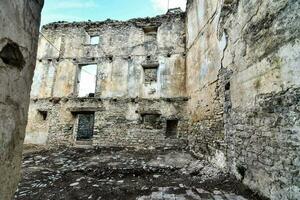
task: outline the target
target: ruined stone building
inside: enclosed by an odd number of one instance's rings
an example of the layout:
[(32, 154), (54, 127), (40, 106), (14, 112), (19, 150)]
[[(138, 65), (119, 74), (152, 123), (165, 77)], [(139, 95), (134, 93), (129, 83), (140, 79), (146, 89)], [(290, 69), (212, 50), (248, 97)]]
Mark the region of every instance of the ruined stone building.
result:
[(233, 173), (252, 188), (273, 199), (291, 198), (299, 195), (299, 58), (299, 1), (280, 1), (276, 4), (270, 1), (217, 1), (189, 0), (186, 13), (171, 11), (165, 15), (146, 19), (135, 19), (123, 22), (109, 20), (104, 22), (53, 23), (43, 27), (39, 43), (39, 49), (33, 86), (32, 86), (27, 139), (27, 143), (50, 144), (87, 144), (105, 146), (125, 146), (144, 147), (187, 146), (199, 157), (205, 157), (220, 167)]
[(181, 142), (176, 136), (185, 129), (187, 120), (184, 111), (187, 100), (185, 93), (185, 13), (180, 12), (171, 12), (168, 14), (154, 18), (136, 19), (125, 22), (113, 21), (97, 22), (55, 23), (44, 26), (39, 42), (39, 48), (36, 69), (31, 94), (31, 100), (27, 133), (27, 141), (32, 143), (45, 144), (61, 144), (65, 143), (74, 144), (89, 144), (105, 146), (128, 146), (145, 147), (154, 146), (177, 145)]
[[(261, 0), (188, 0), (186, 13), (171, 9), (166, 15), (142, 19), (134, 19), (124, 22), (109, 20), (102, 22), (59, 22), (46, 25), (41, 30), (38, 53), (32, 87), (25, 143), (33, 144), (110, 146), (143, 148), (166, 147), (180, 147), (189, 149), (197, 158), (206, 159), (223, 170), (234, 175), (250, 188), (271, 199), (300, 199), (300, 91), (300, 2), (296, 0), (265, 1)], [(11, 42), (6, 39), (1, 44), (0, 65), (13, 74), (17, 89), (11, 89), (10, 94), (1, 92), (0, 96), (4, 103), (2, 121), (7, 122), (0, 126), (17, 135), (25, 128), (27, 106), (26, 99), (29, 89), (34, 56), (35, 39), (23, 44), (18, 34), (31, 36), (37, 34), (37, 17), (33, 19), (29, 18), (33, 29), (21, 28), (13, 32), (16, 42), (5, 48), (1, 48)], [(8, 159), (22, 140), (22, 134), (5, 143), (8, 148), (1, 150)], [(11, 30), (6, 32), (0, 31), (0, 38), (11, 38)], [(0, 82), (1, 86), (7, 84), (10, 75), (1, 72), (4, 82)], [(7, 58), (6, 49), (14, 51), (14, 58)], [(40, 10), (40, 4), (29, 4), (29, 6), (37, 6), (36, 11)], [(16, 43), (20, 42), (21, 50), (16, 50)], [(20, 131), (15, 131), (15, 124), (20, 125)], [(28, 74), (22, 74), (25, 68), (29, 70)], [(3, 22), (4, 15), (0, 12), (0, 18)], [(4, 171), (13, 167), (4, 166)], [(17, 118), (14, 122), (8, 120)], [(11, 109), (5, 105), (12, 105)]]

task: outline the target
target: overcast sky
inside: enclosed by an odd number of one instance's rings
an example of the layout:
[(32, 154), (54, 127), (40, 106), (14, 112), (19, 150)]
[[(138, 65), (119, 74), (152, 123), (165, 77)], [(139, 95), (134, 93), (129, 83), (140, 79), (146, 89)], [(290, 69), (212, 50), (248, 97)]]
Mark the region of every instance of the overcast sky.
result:
[[(109, 18), (119, 20), (127, 20), (131, 18), (153, 16), (166, 13), (168, 6), (168, 0), (45, 0), (45, 3), (42, 15), (42, 25), (52, 22), (59, 21), (67, 21), (71, 22), (76, 21), (85, 21), (89, 20), (96, 21), (100, 21), (105, 20)], [(180, 7), (185, 11), (186, 0), (170, 0), (170, 8)]]

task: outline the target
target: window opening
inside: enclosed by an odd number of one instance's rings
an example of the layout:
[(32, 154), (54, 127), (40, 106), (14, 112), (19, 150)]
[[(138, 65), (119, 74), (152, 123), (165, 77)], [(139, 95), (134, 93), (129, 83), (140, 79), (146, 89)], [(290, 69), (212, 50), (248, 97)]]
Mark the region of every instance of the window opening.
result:
[(170, 137), (178, 135), (177, 134), (178, 120), (167, 120), (166, 135), (166, 137)]
[(158, 70), (158, 64), (154, 64), (152, 65), (145, 65), (143, 66), (144, 72), (144, 77), (145, 83), (157, 82)]
[(96, 87), (96, 81), (97, 69), (97, 65), (95, 64), (91, 64), (93, 65), (86, 65), (80, 66), (80, 70), (78, 76), (78, 97), (93, 97), (95, 93)]
[(95, 45), (99, 44), (99, 41), (100, 37), (98, 36), (90, 36), (90, 43), (91, 45)]
[(45, 111), (38, 110), (38, 112), (41, 117), (44, 121), (47, 120), (48, 114), (48, 113), (49, 112)]

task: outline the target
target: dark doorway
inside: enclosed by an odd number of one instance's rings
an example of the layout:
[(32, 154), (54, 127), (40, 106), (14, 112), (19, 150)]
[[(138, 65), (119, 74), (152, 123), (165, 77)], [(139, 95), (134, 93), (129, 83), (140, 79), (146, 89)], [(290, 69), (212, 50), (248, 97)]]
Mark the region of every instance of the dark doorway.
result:
[(77, 138), (77, 140), (87, 140), (92, 138), (93, 137), (94, 121), (94, 113), (85, 113), (83, 114), (79, 114), (77, 115), (78, 119)]
[(178, 120), (167, 120), (166, 135), (166, 137), (170, 137), (178, 135), (177, 134), (177, 132)]

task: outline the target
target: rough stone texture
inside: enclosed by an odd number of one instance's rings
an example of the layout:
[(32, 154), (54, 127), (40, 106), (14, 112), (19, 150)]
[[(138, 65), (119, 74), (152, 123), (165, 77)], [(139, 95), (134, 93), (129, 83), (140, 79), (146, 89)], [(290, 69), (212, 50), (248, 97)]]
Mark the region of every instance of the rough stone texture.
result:
[(0, 37), (0, 122), (0, 200), (10, 199), (15, 191), (19, 180), (22, 148), (26, 124), (29, 101), (30, 88), (36, 59), (38, 33), (40, 20), (40, 14), (43, 4), (43, 0), (17, 0), (13, 1), (0, 1), (0, 22), (1, 26)]
[[(124, 22), (109, 20), (102, 22), (86, 22), (70, 23), (60, 22), (47, 25), (42, 28), (39, 44), (37, 63), (31, 95), (31, 102), (27, 130), (26, 143), (43, 144), (50, 144), (75, 143), (77, 131), (76, 120), (76, 113), (85, 112), (95, 112), (94, 134), (90, 144), (104, 146), (164, 147), (176, 145), (186, 147), (182, 133), (186, 128), (185, 106), (188, 99), (185, 96), (185, 13), (178, 11), (174, 12), (152, 18), (135, 19)], [(97, 64), (96, 92), (93, 98), (78, 98), (77, 80), (80, 69), (82, 64)], [(167, 120), (178, 120), (178, 134), (174, 137), (167, 138), (166, 133)], [(154, 115), (158, 116), (156, 127), (148, 126), (143, 120), (144, 115)], [(99, 36), (99, 44), (93, 45), (89, 43), (90, 36)], [(42, 113), (48, 112), (46, 121)]]
[(187, 30), (187, 56), (186, 60), (187, 66), (187, 80), (186, 84), (188, 94), (191, 98), (187, 107), (187, 112), (190, 117), (189, 136), (188, 134), (191, 149), (197, 156), (204, 157), (210, 156), (219, 158), (214, 163), (221, 167), (225, 167), (225, 158), (223, 154), (220, 150), (224, 150), (224, 127), (223, 112), (224, 92), (225, 88), (223, 86), (226, 81), (222, 67), (222, 53), (226, 45), (226, 38), (224, 34), (220, 39), (218, 32), (221, 5), (221, 1), (210, 1), (197, 0), (193, 1), (188, 1), (186, 22)]
[[(300, 4), (299, 0), (188, 0), (186, 14), (177, 12), (153, 18), (137, 19), (121, 22), (109, 20), (104, 22), (56, 23), (45, 26), (42, 31), (46, 38), (40, 37), (37, 67), (31, 92), (32, 99), (29, 115), (31, 119), (27, 129), (27, 142), (56, 144), (61, 143), (74, 143), (77, 131), (75, 113), (95, 112), (95, 124), (92, 145), (108, 146), (161, 147), (177, 145), (183, 146), (187, 138), (189, 147), (196, 156), (207, 159), (225, 171), (229, 171), (254, 190), (271, 199), (297, 199), (300, 195), (299, 176), (299, 119), (300, 53), (300, 18), (299, 14)], [(93, 98), (77, 98), (77, 82), (79, 67), (83, 64), (98, 64), (96, 91)], [(166, 138), (166, 122), (168, 120), (179, 119), (177, 138)], [(90, 36), (100, 35), (98, 46), (88, 44)], [(49, 111), (45, 120), (45, 111)], [(12, 62), (18, 64), (23, 62)]]
[[(47, 99), (32, 100), (29, 114), (35, 117), (33, 122), (28, 124), (27, 129), (35, 129), (39, 131), (39, 138), (28, 138), (32, 141), (42, 141), (49, 144), (76, 144), (76, 130), (75, 126), (76, 116), (73, 112), (84, 111), (95, 111), (94, 135), (91, 144), (99, 146), (130, 146), (143, 148), (147, 147), (186, 146), (185, 138), (181, 133), (185, 131), (187, 126), (184, 108), (186, 100), (180, 98), (171, 100), (169, 99), (138, 99), (124, 98), (112, 99), (90, 98), (64, 98), (60, 99), (46, 98)], [(148, 127), (142, 120), (141, 113), (146, 112), (160, 113), (158, 125), (156, 128)], [(178, 133), (175, 137), (166, 138), (166, 119), (179, 119), (178, 128)], [(47, 120), (43, 120), (38, 110), (48, 111)]]
[(23, 164), (23, 178), (14, 199), (19, 200), (30, 200), (34, 199), (55, 200), (89, 199), (94, 200), (105, 199), (124, 200), (163, 200), (217, 200), (263, 200), (254, 193), (250, 191), (238, 181), (232, 177), (224, 173), (204, 160), (198, 160), (190, 155), (189, 152), (176, 149), (168, 150), (139, 150), (119, 148), (101, 148), (85, 149), (62, 147), (64, 148), (47, 150), (34, 153), (25, 153)]
[(256, 0), (222, 1), (189, 0), (187, 10), (187, 94), (191, 96), (191, 100), (188, 104), (189, 113), (193, 117), (190, 121), (189, 134), (191, 149), (199, 156), (208, 156), (209, 160), (221, 167), (233, 173), (251, 188), (272, 199), (299, 199), (299, 167), (297, 163), (299, 159), (299, 113), (297, 109), (299, 102), (299, 45), (300, 31), (299, 16), (300, 2), (291, 0), (265, 1)]

